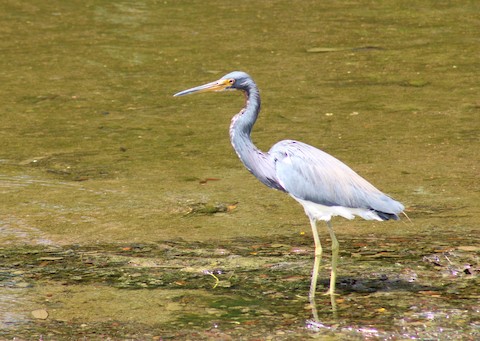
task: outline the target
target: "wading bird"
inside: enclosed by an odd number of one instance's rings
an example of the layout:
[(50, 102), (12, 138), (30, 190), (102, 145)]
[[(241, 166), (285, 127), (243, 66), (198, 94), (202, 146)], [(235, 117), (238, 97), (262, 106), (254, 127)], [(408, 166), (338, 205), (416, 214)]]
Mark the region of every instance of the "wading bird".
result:
[(246, 103), (243, 109), (231, 119), (230, 138), (234, 149), (246, 168), (264, 184), (269, 187), (287, 193), (302, 205), (310, 221), (315, 245), (315, 258), (309, 294), (310, 302), (314, 299), (320, 262), (322, 253), (322, 248), (317, 229), (317, 220), (325, 221), (332, 241), (332, 259), (330, 285), (327, 294), (334, 295), (339, 247), (331, 222), (332, 216), (339, 216), (349, 219), (359, 216), (367, 220), (399, 220), (398, 214), (404, 211), (404, 206), (380, 191), (342, 162), (330, 155), (310, 145), (292, 140), (279, 141), (267, 152), (263, 152), (256, 147), (251, 139), (251, 132), (260, 110), (260, 97), (258, 88), (251, 77), (244, 72), (236, 71), (224, 76), (216, 81), (179, 92), (175, 96), (211, 91), (239, 90), (245, 94)]

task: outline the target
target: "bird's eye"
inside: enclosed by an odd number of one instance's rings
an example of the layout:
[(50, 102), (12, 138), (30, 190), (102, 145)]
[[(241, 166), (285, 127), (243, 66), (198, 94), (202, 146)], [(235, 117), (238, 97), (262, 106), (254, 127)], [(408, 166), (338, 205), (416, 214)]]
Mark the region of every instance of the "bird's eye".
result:
[(235, 83), (235, 79), (229, 79), (228, 82), (231, 86), (232, 85)]

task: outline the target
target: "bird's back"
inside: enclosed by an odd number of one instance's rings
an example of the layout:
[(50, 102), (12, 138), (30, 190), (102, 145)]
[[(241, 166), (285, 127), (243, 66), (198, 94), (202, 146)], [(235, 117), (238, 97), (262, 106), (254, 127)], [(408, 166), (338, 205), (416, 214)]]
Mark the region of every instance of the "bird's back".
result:
[(348, 209), (348, 213), (342, 214), (342, 210), (338, 212), (334, 210), (331, 215), (339, 215), (348, 218), (353, 218), (352, 214), (361, 216), (367, 219), (385, 220), (390, 219), (398, 219), (397, 215), (403, 211), (404, 206), (380, 191), (345, 164), (334, 157), (314, 147), (304, 143), (292, 140), (285, 140), (277, 143), (270, 150), (268, 154), (273, 158), (275, 163), (276, 177), (281, 186), (293, 197), (299, 201), (307, 209), (305, 205), (309, 203), (321, 208), (342, 207)]

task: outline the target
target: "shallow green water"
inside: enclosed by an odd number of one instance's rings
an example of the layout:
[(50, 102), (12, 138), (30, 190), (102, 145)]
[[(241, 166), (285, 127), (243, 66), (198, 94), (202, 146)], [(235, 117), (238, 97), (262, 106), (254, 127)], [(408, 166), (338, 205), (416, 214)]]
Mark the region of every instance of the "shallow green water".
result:
[[(451, 325), (447, 316), (464, 316), (448, 337), (474, 338), (479, 329), (478, 287), (479, 177), (479, 5), (475, 2), (367, 2), (330, 3), (273, 1), (253, 2), (164, 1), (160, 2), (56, 1), (46, 3), (7, 1), (0, 4), (0, 92), (2, 124), (0, 135), (0, 234), (2, 261), (1, 336), (67, 338), (101, 335), (117, 338), (225, 338), (230, 334), (237, 338), (353, 337), (348, 331), (369, 330), (354, 335), (359, 338), (410, 337), (436, 338)], [(228, 141), (229, 118), (240, 109), (244, 99), (236, 93), (173, 98), (174, 92), (213, 80), (237, 68), (253, 75), (262, 92), (263, 110), (252, 137), (263, 150), (280, 139), (293, 138), (310, 143), (340, 158), (381, 189), (404, 203), (412, 222), (334, 221), (343, 253), (339, 270), (343, 286), (336, 320), (320, 296), (320, 316), (326, 328), (306, 328), (310, 313), (305, 307), (313, 244), (304, 211), (285, 195), (265, 188), (242, 167)], [(404, 278), (401, 286), (384, 285), (380, 275), (395, 277), (397, 262), (415, 273), (418, 279), (412, 287)], [(447, 258), (455, 264), (455, 276), (440, 272), (438, 285), (429, 283), (436, 266), (448, 272)], [(373, 256), (387, 250), (392, 257), (358, 257), (357, 238)], [(46, 320), (32, 318), (31, 311), (41, 309), (50, 312)], [(266, 245), (265, 258), (255, 259), (258, 245)], [(219, 269), (219, 285), (213, 290), (216, 279), (207, 272)], [(361, 282), (369, 294), (359, 291), (353, 281)], [(440, 257), (438, 266), (430, 257)]]

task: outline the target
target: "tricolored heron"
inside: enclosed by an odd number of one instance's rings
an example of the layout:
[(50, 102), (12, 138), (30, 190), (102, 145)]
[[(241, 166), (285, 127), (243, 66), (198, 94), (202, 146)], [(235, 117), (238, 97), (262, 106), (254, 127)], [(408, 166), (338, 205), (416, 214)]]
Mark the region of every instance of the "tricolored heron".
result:
[(310, 301), (314, 301), (318, 273), (322, 252), (322, 248), (317, 229), (317, 220), (325, 221), (332, 241), (332, 263), (329, 289), (326, 294), (334, 295), (339, 247), (331, 222), (332, 216), (339, 216), (349, 219), (359, 216), (365, 219), (382, 221), (391, 219), (398, 220), (398, 214), (403, 212), (405, 206), (380, 191), (342, 162), (330, 155), (310, 145), (292, 140), (279, 141), (267, 152), (263, 152), (256, 147), (251, 139), (251, 132), (260, 110), (260, 97), (258, 88), (252, 78), (244, 72), (236, 71), (224, 76), (217, 81), (182, 91), (173, 96), (177, 96), (210, 91), (239, 90), (245, 94), (246, 102), (244, 108), (232, 118), (230, 128), (231, 143), (238, 156), (248, 170), (268, 187), (288, 193), (292, 197), (302, 205), (310, 221), (315, 245), (315, 258), (309, 294)]

